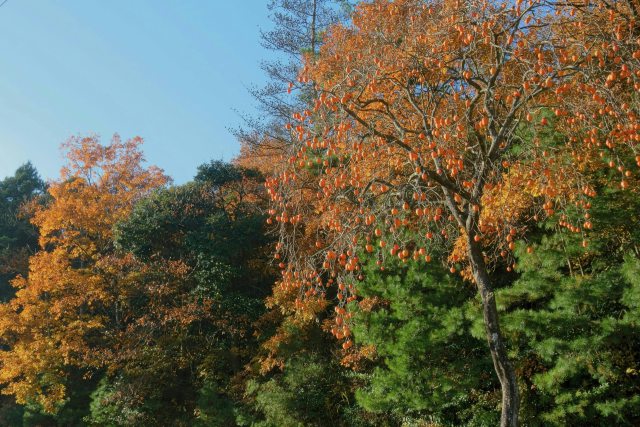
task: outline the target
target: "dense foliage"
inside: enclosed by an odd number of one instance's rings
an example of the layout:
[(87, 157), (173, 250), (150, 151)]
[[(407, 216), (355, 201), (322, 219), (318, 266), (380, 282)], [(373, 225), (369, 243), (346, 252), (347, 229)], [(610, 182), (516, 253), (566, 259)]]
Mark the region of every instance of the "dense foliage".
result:
[(19, 274), (26, 274), (29, 256), (37, 250), (38, 242), (38, 234), (36, 229), (29, 221), (30, 214), (29, 207), (40, 198), (45, 189), (45, 184), (39, 176), (33, 165), (27, 163), (17, 169), (14, 176), (3, 179), (0, 183), (0, 297), (4, 302), (14, 294), (9, 281)]
[(103, 143), (96, 137), (73, 137), (62, 147), (67, 159), (59, 177), (45, 184), (29, 162), (0, 184), (0, 426), (230, 426), (282, 427), (323, 426), (632, 426), (640, 424), (640, 121), (640, 8), (635, 1), (548, 2), (542, 1), (375, 0), (358, 3), (340, 0), (274, 0), (269, 3), (274, 27), (263, 32), (263, 44), (283, 56), (262, 65), (270, 80), (266, 88), (252, 90), (265, 115), (238, 131), (242, 152), (233, 162), (211, 161), (199, 166), (192, 181), (176, 186), (160, 169), (146, 164), (140, 138)]

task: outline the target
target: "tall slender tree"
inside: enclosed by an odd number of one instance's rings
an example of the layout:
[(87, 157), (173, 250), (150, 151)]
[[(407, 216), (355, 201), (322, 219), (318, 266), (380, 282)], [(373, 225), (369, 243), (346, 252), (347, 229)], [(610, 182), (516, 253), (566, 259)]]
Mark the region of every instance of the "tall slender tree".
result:
[(284, 124), (288, 122), (294, 112), (303, 110), (311, 104), (314, 92), (312, 86), (299, 81), (297, 78), (302, 66), (304, 54), (317, 55), (322, 42), (322, 36), (328, 27), (347, 18), (350, 7), (348, 0), (270, 0), (268, 6), (272, 27), (261, 31), (261, 45), (273, 54), (274, 59), (261, 61), (260, 66), (267, 78), (266, 84), (262, 87), (251, 87), (250, 93), (256, 101), (261, 117), (245, 116), (245, 126), (234, 131), (243, 146), (244, 153), (240, 158), (274, 155), (280, 155), (283, 147), (292, 144), (291, 133), (284, 129)]

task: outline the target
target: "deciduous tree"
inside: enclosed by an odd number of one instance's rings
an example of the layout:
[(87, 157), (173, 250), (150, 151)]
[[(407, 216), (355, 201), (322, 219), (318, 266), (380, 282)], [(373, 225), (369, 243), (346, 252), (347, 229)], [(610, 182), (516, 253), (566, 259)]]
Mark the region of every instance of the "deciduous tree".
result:
[(18, 402), (37, 401), (48, 411), (53, 411), (66, 395), (65, 378), (73, 369), (98, 369), (105, 365), (104, 355), (100, 350), (116, 296), (120, 290), (118, 280), (120, 273), (110, 274), (110, 257), (113, 253), (112, 226), (127, 216), (136, 202), (154, 189), (165, 184), (167, 179), (156, 167), (144, 168), (139, 137), (123, 142), (116, 136), (108, 146), (101, 145), (96, 137), (73, 137), (64, 145), (68, 162), (59, 179), (48, 186), (50, 202), (37, 210), (32, 221), (39, 231), (40, 251), (29, 259), (29, 276), (19, 277), (12, 282), (17, 290), (15, 298), (0, 306), (0, 333), (4, 346), (0, 352), (0, 381), (6, 385), (2, 392), (15, 395)]
[[(356, 298), (358, 281), (362, 278), (357, 249), (378, 252), (381, 262), (390, 254), (405, 260), (431, 260), (430, 247), (445, 244), (453, 248), (448, 259), (451, 271), (467, 268), (481, 296), (486, 336), (502, 391), (502, 426), (517, 426), (519, 402), (518, 382), (500, 328), (491, 269), (501, 265), (511, 269), (514, 238), (525, 235), (530, 223), (572, 207), (587, 215), (591, 198), (597, 194), (585, 177), (595, 169), (609, 166), (618, 171), (610, 182), (625, 188), (638, 188), (636, 167), (639, 135), (637, 91), (640, 86), (638, 4), (628, 1), (555, 2), (542, 0), (494, 2), (486, 0), (463, 1), (380, 0), (360, 3), (350, 25), (331, 27), (318, 57), (309, 56), (299, 81), (313, 83), (318, 96), (313, 107), (296, 113), (287, 127), (298, 140), (288, 155), (289, 168), (269, 183), (274, 204), (273, 219), (281, 224), (280, 256), (286, 259), (281, 286), (300, 290), (311, 300), (327, 293), (327, 286), (338, 285), (337, 299), (348, 302)], [(576, 223), (565, 220), (562, 225), (575, 232), (589, 233), (590, 221)], [(315, 248), (299, 244), (309, 231), (318, 236)], [(539, 137), (554, 128), (561, 136), (550, 142)], [(348, 337), (345, 346), (351, 345), (347, 326), (339, 327), (336, 335)], [(296, 303), (304, 308), (304, 297)]]

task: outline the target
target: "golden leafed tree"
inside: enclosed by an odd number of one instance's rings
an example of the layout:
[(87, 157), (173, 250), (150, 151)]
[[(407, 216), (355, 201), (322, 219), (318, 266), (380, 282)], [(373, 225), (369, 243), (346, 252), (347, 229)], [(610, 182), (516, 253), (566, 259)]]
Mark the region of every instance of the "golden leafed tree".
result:
[(14, 395), (20, 404), (34, 399), (50, 412), (65, 397), (65, 380), (70, 370), (79, 368), (88, 372), (103, 365), (105, 361), (99, 344), (109, 326), (108, 321), (113, 315), (114, 303), (119, 291), (119, 272), (112, 270), (110, 258), (114, 252), (112, 231), (114, 224), (126, 217), (139, 199), (166, 183), (167, 179), (159, 168), (143, 166), (144, 159), (140, 150), (141, 138), (136, 138), (123, 142), (116, 135), (109, 145), (102, 146), (96, 137), (72, 138), (62, 146), (66, 150), (67, 166), (62, 169), (60, 178), (49, 185), (48, 191), (50, 200), (36, 211), (32, 221), (40, 233), (40, 251), (30, 258), (28, 277), (17, 277), (12, 283), (17, 290), (15, 298), (0, 306), (0, 336), (3, 346), (0, 356), (0, 381), (6, 385), (2, 392)]

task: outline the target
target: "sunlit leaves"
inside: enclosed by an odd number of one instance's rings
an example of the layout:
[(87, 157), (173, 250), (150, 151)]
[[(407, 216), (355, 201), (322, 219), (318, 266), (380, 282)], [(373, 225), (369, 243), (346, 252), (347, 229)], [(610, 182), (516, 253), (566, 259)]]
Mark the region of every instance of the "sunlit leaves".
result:
[(123, 142), (116, 137), (110, 145), (102, 146), (96, 138), (72, 138), (65, 145), (68, 163), (62, 171), (61, 179), (50, 183), (48, 191), (51, 201), (36, 211), (33, 221), (40, 233), (41, 250), (29, 260), (29, 276), (15, 279), (16, 297), (0, 307), (0, 335), (7, 346), (0, 354), (0, 380), (7, 385), (2, 392), (15, 395), (18, 402), (37, 401), (48, 411), (54, 411), (65, 395), (65, 378), (70, 367), (85, 369), (99, 368), (106, 362), (104, 354), (96, 350), (95, 336), (105, 330), (113, 306), (121, 289), (122, 271), (114, 271), (112, 231), (114, 224), (128, 215), (136, 202), (155, 188), (164, 184), (168, 179), (156, 168), (144, 168), (142, 154), (139, 149), (140, 139)]

